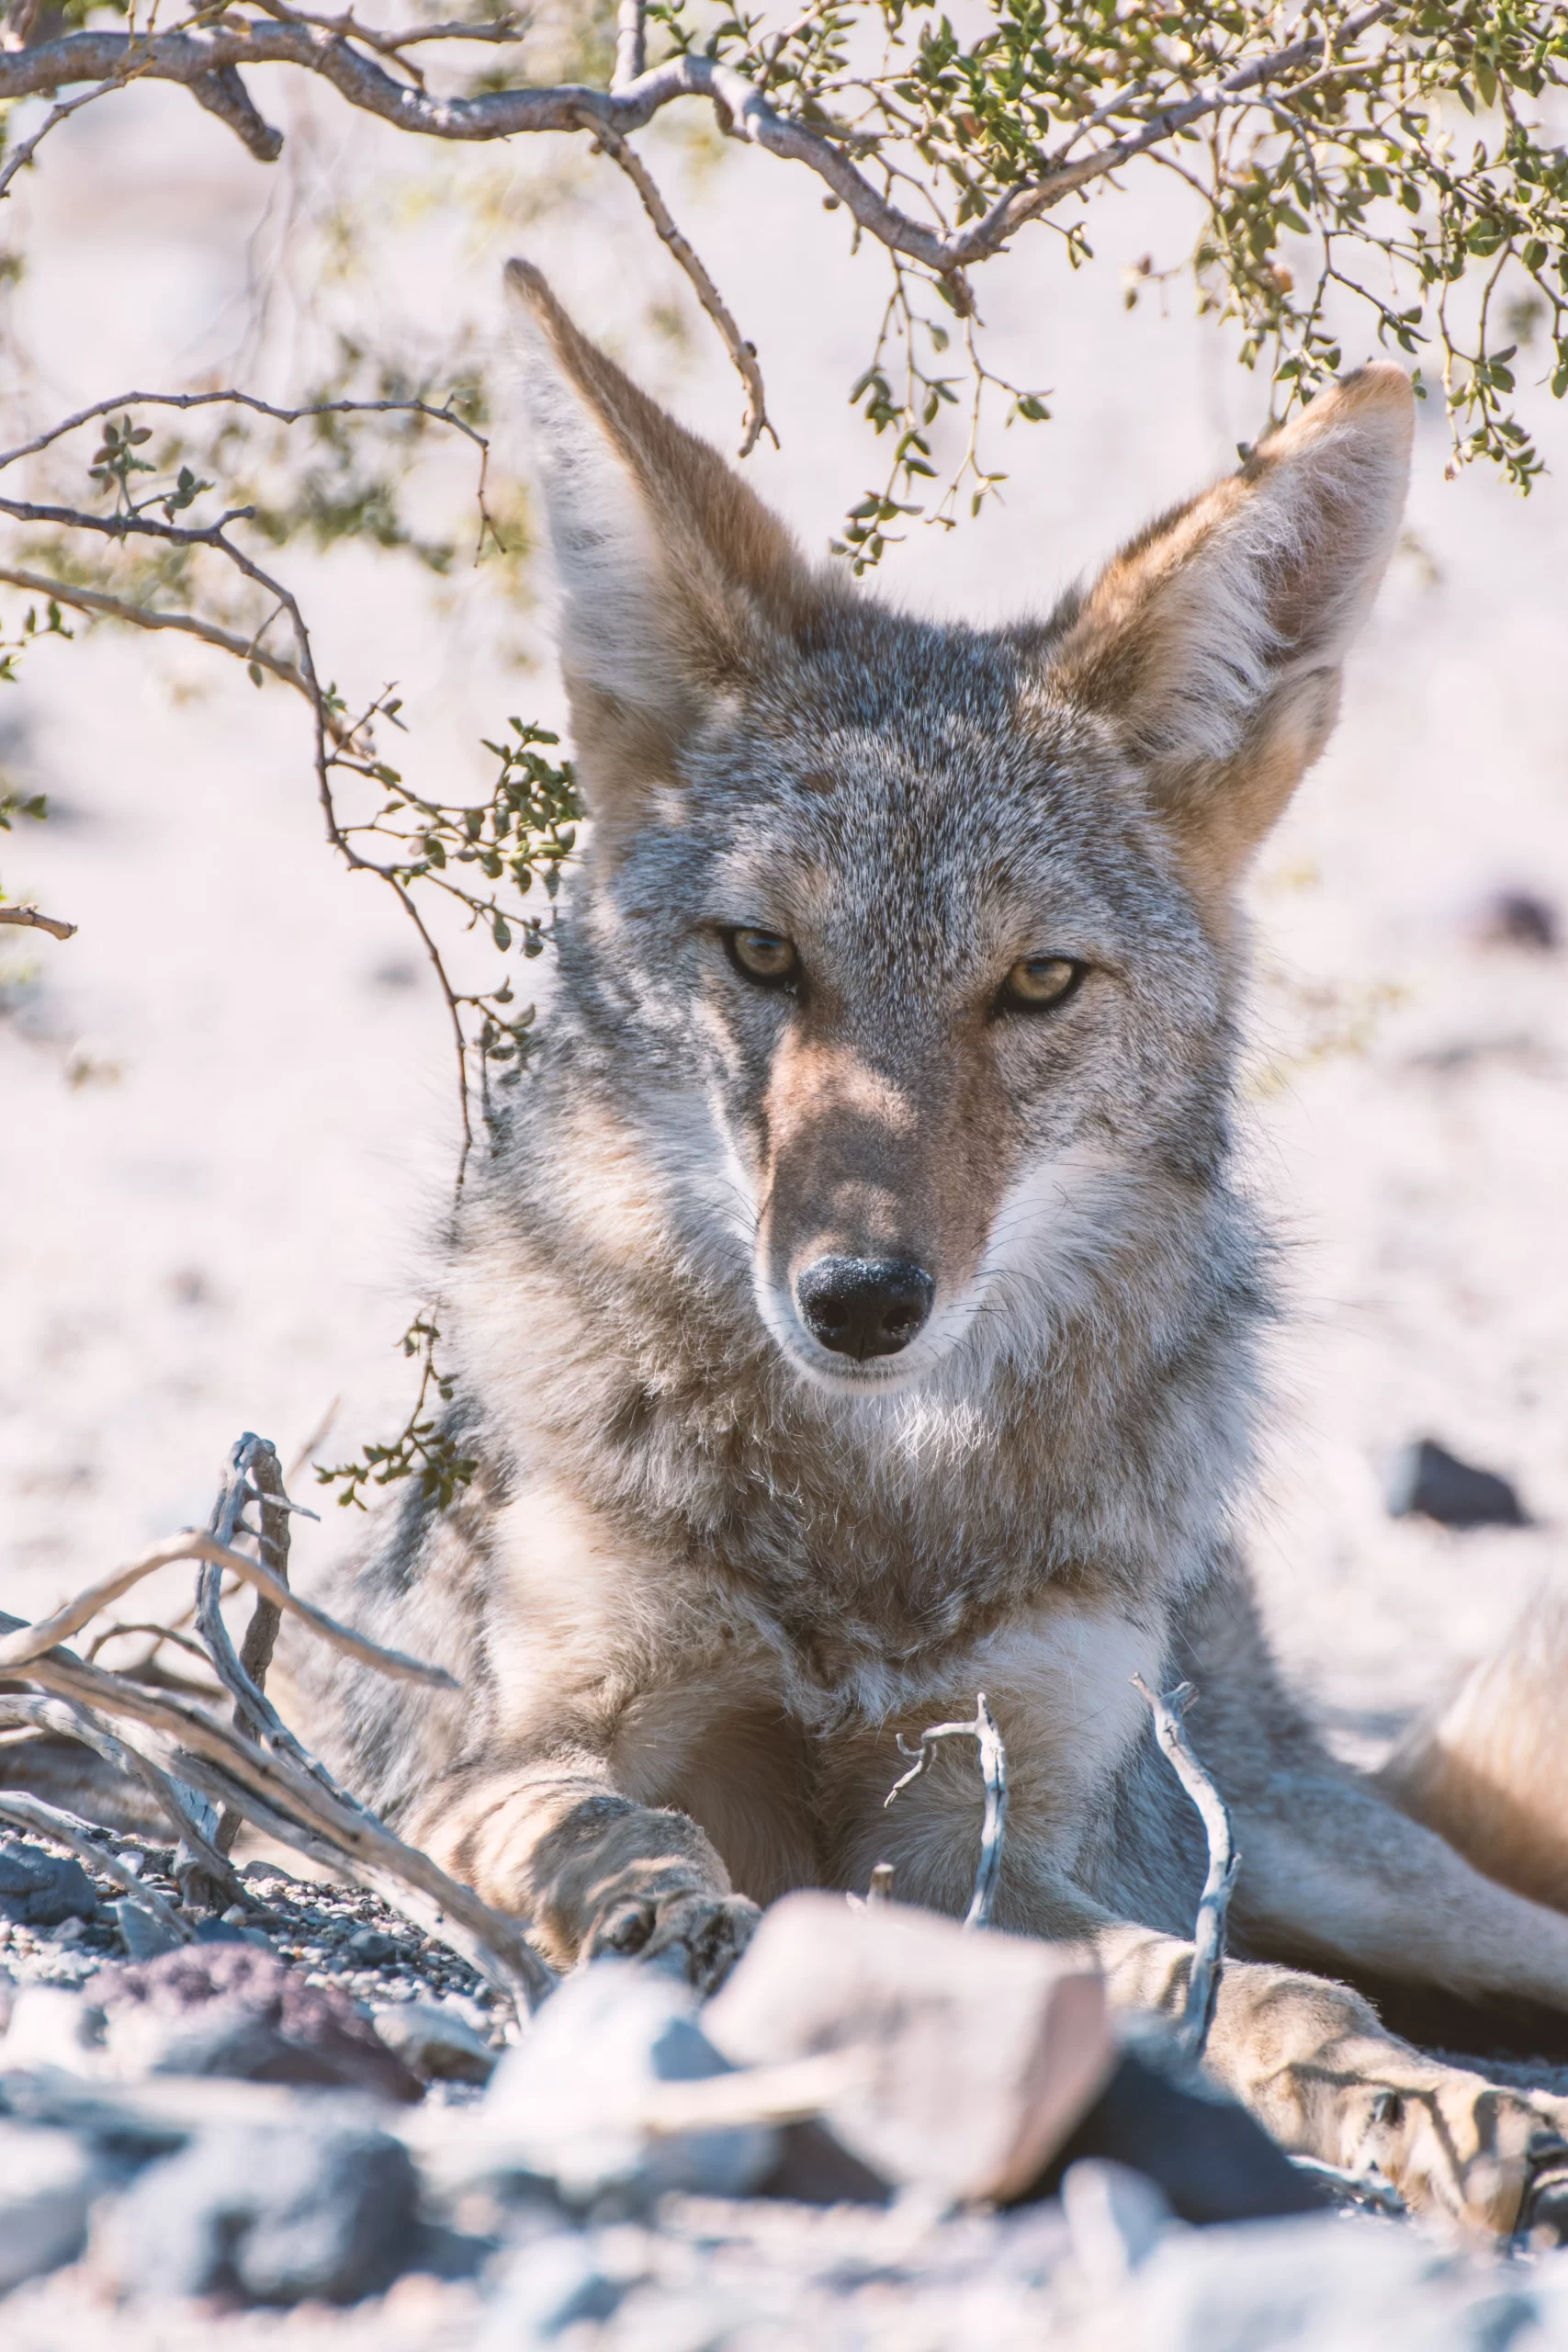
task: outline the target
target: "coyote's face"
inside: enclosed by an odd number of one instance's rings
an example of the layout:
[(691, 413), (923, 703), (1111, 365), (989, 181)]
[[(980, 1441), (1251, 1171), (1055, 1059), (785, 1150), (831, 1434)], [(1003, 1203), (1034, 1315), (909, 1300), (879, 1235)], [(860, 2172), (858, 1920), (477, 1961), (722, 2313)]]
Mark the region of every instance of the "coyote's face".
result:
[(923, 1378), (953, 1351), (1034, 1352), (1083, 1267), (1212, 1182), (1224, 1155), (1230, 1057), (1231, 888), (1333, 718), (1339, 656), (1386, 560), (1404, 479), (1409, 392), (1395, 370), (1371, 371), (1320, 401), (1236, 478), (1157, 525), (1048, 624), (990, 635), (920, 626), (807, 571), (785, 535), (714, 456), (645, 401), (514, 265), (565, 596), (563, 653), (595, 838), (566, 981), (616, 1075), (677, 1224), (707, 1250), (744, 1259), (759, 1315), (787, 1360), (818, 1384), (873, 1390)]

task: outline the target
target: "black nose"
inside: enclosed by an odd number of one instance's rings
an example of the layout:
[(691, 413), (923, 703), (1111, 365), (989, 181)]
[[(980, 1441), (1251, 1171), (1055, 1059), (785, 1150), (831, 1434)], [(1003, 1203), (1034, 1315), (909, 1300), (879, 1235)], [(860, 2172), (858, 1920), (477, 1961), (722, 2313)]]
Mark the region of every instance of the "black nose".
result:
[(935, 1285), (921, 1267), (909, 1261), (827, 1256), (803, 1271), (795, 1284), (800, 1310), (810, 1329), (827, 1349), (861, 1360), (897, 1353), (916, 1336), (930, 1316)]

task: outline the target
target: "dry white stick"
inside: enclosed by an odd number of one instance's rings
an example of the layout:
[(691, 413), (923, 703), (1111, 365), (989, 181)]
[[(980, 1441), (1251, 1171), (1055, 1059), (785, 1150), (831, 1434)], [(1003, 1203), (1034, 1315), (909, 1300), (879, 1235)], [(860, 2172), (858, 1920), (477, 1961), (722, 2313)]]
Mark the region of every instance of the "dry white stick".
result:
[(983, 1692), (977, 1695), (976, 1718), (968, 1722), (950, 1723), (926, 1728), (920, 1735), (918, 1748), (908, 1746), (901, 1734), (897, 1736), (900, 1753), (915, 1758), (912, 1768), (895, 1785), (885, 1801), (885, 1808), (928, 1768), (937, 1741), (965, 1736), (976, 1741), (985, 1791), (985, 1804), (981, 1847), (972, 1900), (963, 1926), (966, 1928), (985, 1928), (990, 1924), (1002, 1860), (1009, 1794), (1006, 1751), (999, 1731)]
[(1158, 1742), (1204, 1825), (1208, 1847), (1208, 1869), (1194, 1927), (1192, 1960), (1179, 2035), (1185, 2053), (1195, 2063), (1202, 2057), (1213, 2016), (1224, 1953), (1228, 1905), (1241, 1860), (1234, 1850), (1228, 1813), (1217, 1789), (1188, 1741), (1181, 1718), (1196, 1692), (1186, 1681), (1160, 1697), (1136, 1673), (1131, 1679), (1152, 1709)]
[(0, 1674), (23, 1669), (78, 1630), (129, 1589), (157, 1569), (181, 1560), (202, 1560), (233, 1571), (282, 1608), (292, 1611), (333, 1646), (389, 1676), (423, 1681), (441, 1688), (457, 1689), (456, 1679), (443, 1668), (380, 1646), (303, 1600), (250, 1556), (198, 1530), (164, 1540), (88, 1589), (44, 1620), (18, 1627), (0, 1640)]
[(88, 1824), (29, 1796), (7, 1790), (0, 1792), (0, 1817), (61, 1845), (126, 1888), (129, 1894), (182, 1942), (194, 1940), (194, 1929), (152, 1888), (142, 1883), (135, 1871), (91, 1837)]
[(175, 1783), (141, 1751), (118, 1739), (91, 1711), (64, 1699), (36, 1694), (0, 1694), (0, 1723), (23, 1725), (81, 1743), (126, 1777), (139, 1779), (166, 1814), (180, 1841), (190, 1848), (230, 1900), (254, 1905), (255, 1899), (216, 1846), (209, 1843)]
[(59, 940), (65, 940), (74, 935), (78, 926), (43, 914), (31, 906), (0, 906), (0, 924), (41, 929)]

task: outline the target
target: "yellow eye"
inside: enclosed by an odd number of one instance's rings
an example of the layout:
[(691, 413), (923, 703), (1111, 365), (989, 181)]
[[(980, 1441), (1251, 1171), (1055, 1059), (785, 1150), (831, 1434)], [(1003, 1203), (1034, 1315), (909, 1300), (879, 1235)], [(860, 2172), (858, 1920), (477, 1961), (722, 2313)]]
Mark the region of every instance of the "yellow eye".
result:
[(743, 977), (764, 986), (782, 987), (793, 981), (798, 975), (798, 958), (793, 944), (782, 935), (757, 929), (738, 927), (725, 933), (725, 944), (732, 963)]
[(1009, 1009), (1032, 1012), (1043, 1011), (1062, 1003), (1077, 989), (1086, 967), (1073, 958), (1045, 955), (1021, 959), (1010, 969), (1001, 989), (1000, 1002)]

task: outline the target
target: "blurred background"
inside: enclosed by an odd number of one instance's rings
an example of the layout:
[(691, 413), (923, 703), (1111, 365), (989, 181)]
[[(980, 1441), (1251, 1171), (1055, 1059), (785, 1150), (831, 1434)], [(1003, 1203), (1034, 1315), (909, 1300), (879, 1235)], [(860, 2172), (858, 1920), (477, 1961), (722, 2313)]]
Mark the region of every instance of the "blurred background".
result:
[[(321, 836), (305, 707), (199, 644), (77, 625), (76, 642), (39, 644), (0, 696), (4, 784), (49, 796), (50, 820), (0, 836), (5, 887), (81, 927), (71, 942), (0, 932), (0, 1596), (31, 1616), (160, 1534), (207, 1517), (226, 1449), (243, 1428), (330, 1463), (397, 1429), (412, 1396), (398, 1339), (421, 1305), (427, 1242), (450, 1185), (458, 1134), (447, 1020), (411, 930), (385, 891), (344, 871)], [(1445, 420), (1423, 411), (1408, 532), (1351, 673), (1339, 735), (1260, 865), (1253, 892), (1258, 957), (1244, 1145), (1247, 1176), (1282, 1238), (1291, 1315), (1276, 1343), (1277, 1409), (1250, 1537), (1279, 1644), (1349, 1754), (1370, 1758), (1562, 1567), (1568, 1506), (1568, 413), (1523, 392), (1551, 470), (1527, 501), (1479, 469), (1448, 481)], [(348, 342), (398, 354), (415, 375), (498, 356), (502, 261), (525, 250), (548, 271), (581, 322), (686, 420), (733, 450), (742, 401), (728, 359), (621, 178), (565, 140), (433, 152), (265, 69), (255, 96), (288, 135), (282, 161), (262, 167), (179, 90), (136, 86), (60, 129), (8, 200), (0, 379), (8, 441), (107, 392), (215, 381), (300, 401)], [(1140, 185), (1093, 206), (1094, 266), (1073, 272), (1055, 236), (1029, 232), (976, 278), (992, 365), (1047, 395), (1053, 421), (997, 435), (1004, 499), (950, 534), (914, 524), (885, 560), (876, 591), (922, 611), (985, 619), (1042, 605), (1153, 512), (1228, 468), (1262, 425), (1268, 393), (1180, 279), (1159, 280), (1192, 241), (1179, 201)], [(747, 475), (817, 550), (886, 463), (847, 394), (869, 356), (886, 281), (805, 172), (721, 144), (695, 108), (639, 141), (761, 357), (782, 447), (748, 459)], [(356, 705), (395, 680), (419, 766), (454, 797), (486, 787), (508, 715), (559, 722), (544, 571), (530, 561), (525, 451), (502, 424), (491, 480), (511, 556), (435, 571), (364, 537), (276, 556), (313, 624), (319, 665)], [(1396, 1511), (1421, 1439), (1509, 1480), (1528, 1524), (1458, 1528)], [(412, 510), (471, 531), (471, 453), (420, 448)], [(302, 1465), (293, 1487), (324, 1519), (295, 1527), (300, 1575), (355, 1532)], [(548, 956), (513, 976), (522, 997), (547, 995)], [(1361, 321), (1347, 326), (1346, 365), (1371, 355)]]

